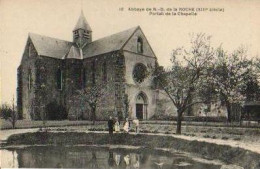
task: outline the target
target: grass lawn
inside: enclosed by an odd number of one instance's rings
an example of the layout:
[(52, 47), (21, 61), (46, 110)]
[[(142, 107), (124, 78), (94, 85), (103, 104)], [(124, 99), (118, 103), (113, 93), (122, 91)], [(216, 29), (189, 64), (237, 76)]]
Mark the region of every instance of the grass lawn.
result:
[[(93, 123), (89, 121), (74, 121), (64, 120), (62, 121), (46, 121), (45, 125), (49, 127), (53, 127), (58, 126), (56, 127), (65, 126), (72, 126), (89, 125)], [(16, 123), (16, 128), (38, 128), (43, 126), (43, 121), (39, 121), (23, 120), (18, 120)], [(0, 128), (3, 129), (11, 129), (12, 127), (11, 123), (10, 122), (3, 119), (1, 119), (0, 122)]]
[[(191, 124), (183, 121), (182, 130), (182, 134), (188, 136), (194, 136), (203, 138), (207, 138), (229, 140), (244, 141), (252, 144), (256, 143), (260, 143), (260, 127), (238, 127), (226, 126), (221, 123), (207, 123), (209, 124), (199, 123)], [(107, 121), (99, 121), (93, 126), (91, 121), (73, 121), (65, 120), (63, 121), (46, 121), (46, 126), (51, 127), (56, 127), (52, 130), (57, 130), (80, 131), (107, 131)], [(176, 129), (176, 124), (172, 121), (142, 121), (140, 124), (140, 133), (155, 133), (174, 134)], [(43, 121), (18, 120), (15, 128), (39, 128), (43, 126)], [(8, 129), (12, 128), (10, 122), (1, 119), (0, 122), (1, 129)], [(134, 125), (131, 125), (131, 130), (129, 131), (134, 131)]]

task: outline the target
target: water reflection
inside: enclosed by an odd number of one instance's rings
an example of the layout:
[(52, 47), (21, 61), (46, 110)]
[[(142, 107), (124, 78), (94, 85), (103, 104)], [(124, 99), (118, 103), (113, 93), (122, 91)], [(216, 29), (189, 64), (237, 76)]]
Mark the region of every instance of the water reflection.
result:
[(173, 168), (180, 169), (199, 169), (203, 168), (212, 169), (220, 169), (220, 165), (207, 164), (194, 161), (190, 158), (184, 156), (180, 154), (172, 154), (148, 150), (138, 150), (120, 149), (116, 149), (85, 147), (68, 147), (50, 146), (48, 147), (29, 147), (21, 149), (5, 150), (0, 150), (2, 157), (7, 157), (8, 160), (2, 160), (2, 167), (11, 167), (19, 168), (17, 167), (30, 168), (78, 168), (101, 169), (149, 169), (147, 168), (156, 169), (169, 169)]

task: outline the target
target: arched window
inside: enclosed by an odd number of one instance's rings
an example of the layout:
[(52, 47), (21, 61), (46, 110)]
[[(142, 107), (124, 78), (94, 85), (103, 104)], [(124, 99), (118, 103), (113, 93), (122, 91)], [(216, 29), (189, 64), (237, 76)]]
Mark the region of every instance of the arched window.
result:
[(143, 41), (141, 37), (138, 37), (137, 42), (137, 52), (139, 53), (143, 53)]
[(30, 90), (32, 87), (32, 81), (33, 83), (32, 78), (32, 73), (30, 68), (28, 71), (28, 89)]
[(59, 68), (57, 71), (57, 78), (56, 76), (57, 80), (57, 88), (60, 90), (62, 90), (62, 84), (63, 76), (62, 78), (63, 75), (62, 70)]
[(28, 42), (28, 57), (31, 57), (33, 53), (32, 52), (33, 46), (32, 48), (32, 43), (30, 42)]
[(77, 29), (75, 32), (74, 30), (75, 37), (78, 37), (79, 35), (79, 33)]
[(105, 60), (102, 66), (102, 72), (103, 78), (103, 82), (106, 82), (107, 80), (107, 65)]
[(95, 85), (96, 77), (96, 67), (95, 60), (93, 60), (92, 63), (91, 67), (92, 75), (92, 84)]

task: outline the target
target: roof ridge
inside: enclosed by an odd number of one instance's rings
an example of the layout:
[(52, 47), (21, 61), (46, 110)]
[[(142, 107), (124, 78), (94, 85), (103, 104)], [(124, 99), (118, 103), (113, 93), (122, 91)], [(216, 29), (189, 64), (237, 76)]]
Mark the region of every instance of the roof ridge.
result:
[(132, 28), (134, 32), (138, 27), (139, 27), (141, 26), (137, 26), (130, 28), (116, 33), (103, 37), (98, 39), (91, 42), (86, 45), (87, 47), (87, 45), (97, 41), (102, 40), (106, 38), (109, 38), (115, 35), (129, 31), (130, 31)]
[(34, 37), (34, 35), (39, 36), (46, 38), (53, 39), (53, 40), (57, 40), (66, 42), (73, 43), (73, 42), (61, 39), (48, 36), (35, 33), (29, 32), (28, 35), (30, 38), (32, 34)]
[(115, 51), (122, 49), (123, 46), (134, 33), (139, 27), (140, 26), (136, 26), (129, 29), (115, 33), (111, 35), (107, 36), (104, 37), (91, 42), (91, 43), (86, 44), (83, 49), (84, 57), (85, 58), (86, 58), (102, 54), (110, 52)]
[(134, 30), (127, 40), (125, 42), (121, 47), (122, 50), (128, 42), (130, 40), (137, 30), (137, 29), (141, 29), (140, 28), (139, 24)]

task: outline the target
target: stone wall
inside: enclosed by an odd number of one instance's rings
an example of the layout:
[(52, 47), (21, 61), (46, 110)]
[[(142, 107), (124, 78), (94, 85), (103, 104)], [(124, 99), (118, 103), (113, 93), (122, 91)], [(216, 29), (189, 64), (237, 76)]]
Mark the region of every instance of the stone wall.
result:
[(17, 70), (17, 110), (19, 119), (22, 119), (23, 117), (23, 112), (22, 107), (23, 109), (23, 99), (22, 101), (23, 94), (22, 90), (23, 82), (22, 66), (20, 65)]
[[(106, 89), (102, 96), (99, 100), (97, 105), (96, 116), (97, 120), (104, 120), (108, 119), (110, 115), (115, 116), (123, 116), (123, 103), (122, 101), (124, 93), (124, 57), (118, 52), (113, 52), (89, 58), (84, 59), (82, 63), (82, 74), (81, 76), (83, 84), (81, 89), (94, 86), (101, 86), (101, 85), (106, 87)], [(79, 102), (76, 108), (75, 106), (69, 109), (69, 113), (70, 117), (80, 115), (82, 115), (84, 119), (90, 120), (91, 116), (91, 110), (89, 105), (85, 102)], [(74, 94), (67, 96), (67, 105), (75, 104), (73, 102), (69, 103), (69, 99), (70, 101), (76, 95), (75, 91)]]
[[(30, 98), (35, 96), (34, 95), (34, 86), (33, 88), (35, 77), (35, 62), (37, 58), (37, 53), (30, 39), (29, 38), (25, 47), (24, 54), (23, 54), (21, 63), (18, 69), (18, 78), (17, 97), (17, 101), (18, 113), (22, 118), (29, 119), (31, 118), (29, 110), (30, 110), (31, 106), (31, 102)], [(31, 78), (30, 82), (29, 84), (29, 74), (31, 74)], [(29, 90), (29, 85), (30, 84), (30, 88)]]
[(146, 66), (148, 72), (149, 70), (150, 72), (149, 67), (152, 66), (152, 68), (155, 64), (155, 58), (153, 57), (144, 56), (137, 53), (134, 53), (126, 51), (124, 52), (125, 60), (125, 68), (126, 74), (125, 72), (126, 84), (126, 93), (128, 94), (129, 102), (129, 115), (132, 119), (136, 117), (136, 101), (138, 94), (143, 93), (146, 97), (147, 101), (146, 106), (147, 110), (147, 114), (145, 116), (144, 114), (144, 119), (148, 119), (154, 115), (156, 108), (156, 104), (157, 92), (152, 87), (153, 80), (151, 76), (146, 77), (142, 83), (137, 83), (133, 78), (133, 72), (134, 68), (137, 63), (140, 63)]

